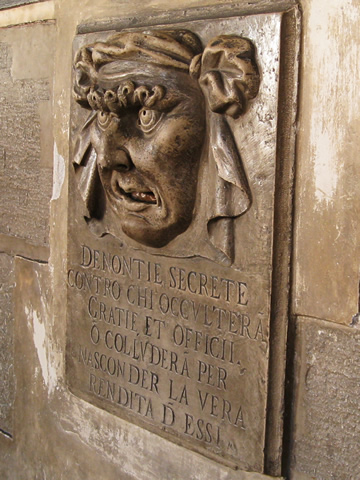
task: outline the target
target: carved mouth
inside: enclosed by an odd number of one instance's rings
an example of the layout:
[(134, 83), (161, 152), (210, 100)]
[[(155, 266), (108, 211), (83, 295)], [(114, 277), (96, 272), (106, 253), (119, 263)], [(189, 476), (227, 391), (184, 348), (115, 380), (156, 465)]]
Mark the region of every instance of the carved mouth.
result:
[(160, 206), (160, 201), (156, 195), (153, 191), (149, 190), (140, 191), (134, 188), (127, 188), (125, 191), (118, 183), (116, 187), (118, 197), (122, 200), (124, 206), (128, 209), (134, 211), (140, 211), (153, 206)]
[(120, 187), (120, 191), (122, 195), (136, 202), (138, 202), (148, 204), (157, 204), (157, 201), (155, 195), (152, 191), (142, 192), (135, 192), (137, 191), (127, 193), (122, 189)]
[(162, 201), (157, 189), (152, 190), (145, 183), (132, 181), (128, 179), (119, 178), (119, 175), (112, 175), (110, 182), (106, 186), (107, 193), (115, 210), (120, 209), (120, 211), (123, 209), (133, 212), (140, 212), (148, 209), (152, 210), (162, 208)]

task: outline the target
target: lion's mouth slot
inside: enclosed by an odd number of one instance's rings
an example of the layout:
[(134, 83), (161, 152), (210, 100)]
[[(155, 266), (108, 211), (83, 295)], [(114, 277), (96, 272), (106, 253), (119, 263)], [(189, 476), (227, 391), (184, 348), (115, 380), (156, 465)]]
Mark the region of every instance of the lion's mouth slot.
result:
[(153, 192), (152, 191), (142, 192), (135, 192), (137, 191), (130, 192), (126, 192), (122, 189), (120, 189), (122, 194), (123, 195), (132, 200), (139, 203), (152, 204), (157, 204), (157, 201), (155, 196)]

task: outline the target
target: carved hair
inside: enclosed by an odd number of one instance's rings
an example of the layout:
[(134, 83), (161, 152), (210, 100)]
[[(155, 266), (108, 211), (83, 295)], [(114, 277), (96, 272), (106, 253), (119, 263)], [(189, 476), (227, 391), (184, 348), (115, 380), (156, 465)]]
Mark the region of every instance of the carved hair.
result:
[[(78, 52), (75, 59), (75, 72), (74, 95), (75, 100), (85, 108), (94, 109), (99, 108), (99, 101), (106, 103), (109, 99), (102, 99), (102, 92), (98, 88), (99, 77), (101, 68), (110, 63), (131, 59), (140, 62), (152, 63), (163, 66), (186, 71), (193, 77), (198, 79), (208, 99), (210, 108), (213, 112), (226, 114), (235, 118), (246, 111), (248, 101), (254, 98), (258, 92), (260, 80), (255, 58), (255, 50), (253, 44), (247, 39), (228, 35), (218, 36), (209, 43), (203, 52), (199, 38), (191, 32), (184, 30), (167, 30), (143, 32), (125, 32), (114, 35), (105, 42), (98, 42), (81, 48)], [(123, 96), (123, 92), (117, 93)]]
[[(260, 78), (255, 58), (255, 48), (250, 40), (232, 35), (223, 35), (212, 39), (204, 50), (198, 37), (192, 32), (185, 30), (155, 30), (140, 32), (123, 32), (112, 36), (105, 42), (99, 42), (82, 47), (77, 53), (74, 64), (75, 78), (73, 91), (75, 100), (83, 107), (92, 110), (99, 110), (111, 111), (118, 114), (129, 105), (142, 105), (150, 107), (165, 96), (165, 86), (156, 86), (151, 90), (144, 86), (137, 87), (131, 82), (123, 83), (115, 90), (105, 90), (99, 87), (100, 80), (106, 75), (106, 65), (123, 62), (151, 64), (188, 73), (192, 78), (197, 79), (206, 99), (210, 112), (209, 127), (210, 155), (215, 163), (218, 175), (214, 185), (214, 193), (212, 203), (207, 214), (208, 230), (212, 242), (229, 260), (232, 256), (232, 228), (229, 220), (245, 213), (251, 206), (251, 193), (239, 153), (226, 117), (237, 118), (246, 112), (250, 100), (255, 98), (259, 90)], [(75, 155), (75, 163), (82, 165), (82, 153), (87, 149), (86, 144)], [(214, 228), (214, 222), (222, 221), (223, 225), (219, 228)], [(88, 138), (85, 131), (90, 119), (81, 131)], [(228, 233), (219, 236), (219, 231)]]

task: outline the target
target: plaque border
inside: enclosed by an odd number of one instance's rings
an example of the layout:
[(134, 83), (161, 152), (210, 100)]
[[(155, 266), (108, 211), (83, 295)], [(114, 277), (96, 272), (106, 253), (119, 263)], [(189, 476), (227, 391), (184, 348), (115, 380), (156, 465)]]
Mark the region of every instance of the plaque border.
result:
[[(76, 30), (77, 35), (97, 33), (127, 28), (173, 25), (197, 20), (216, 19), (275, 13), (281, 14), (280, 49), (280, 66), (278, 108), (278, 117), (276, 141), (276, 168), (274, 198), (274, 212), (271, 293), (267, 405), (264, 454), (264, 474), (280, 478), (286, 468), (285, 461), (290, 439), (290, 420), (288, 416), (291, 398), (286, 387), (286, 379), (291, 377), (291, 362), (294, 334), (291, 319), (291, 274), (293, 239), (293, 205), (295, 181), (296, 133), (299, 70), (301, 14), (298, 0), (260, 0), (253, 4), (236, 3), (171, 10), (145, 13), (141, 15), (107, 19), (79, 24)], [(219, 457), (208, 451), (205, 456), (215, 461), (219, 461)], [(230, 461), (224, 458), (222, 463), (238, 470), (238, 467)], [(171, 441), (186, 447), (187, 443), (171, 437)], [(150, 425), (148, 430), (158, 434)], [(166, 434), (162, 437), (170, 439)], [(122, 416), (126, 421), (127, 415)]]

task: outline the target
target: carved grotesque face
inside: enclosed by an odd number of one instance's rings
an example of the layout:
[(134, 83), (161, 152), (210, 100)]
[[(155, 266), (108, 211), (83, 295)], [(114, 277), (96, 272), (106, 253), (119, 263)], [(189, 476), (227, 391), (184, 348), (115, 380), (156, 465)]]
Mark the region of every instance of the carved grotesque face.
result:
[(196, 196), (199, 164), (205, 130), (205, 115), (202, 94), (196, 81), (187, 74), (148, 66), (143, 69), (147, 74), (124, 72), (110, 64), (99, 82), (99, 86), (107, 99), (113, 97), (119, 104), (119, 91), (124, 93), (120, 98), (121, 109), (112, 112), (107, 108), (98, 110), (91, 128), (91, 141), (97, 154), (97, 160), (100, 179), (106, 193), (108, 203), (117, 216), (125, 234), (139, 243), (154, 247), (162, 247), (188, 228), (192, 220)]

